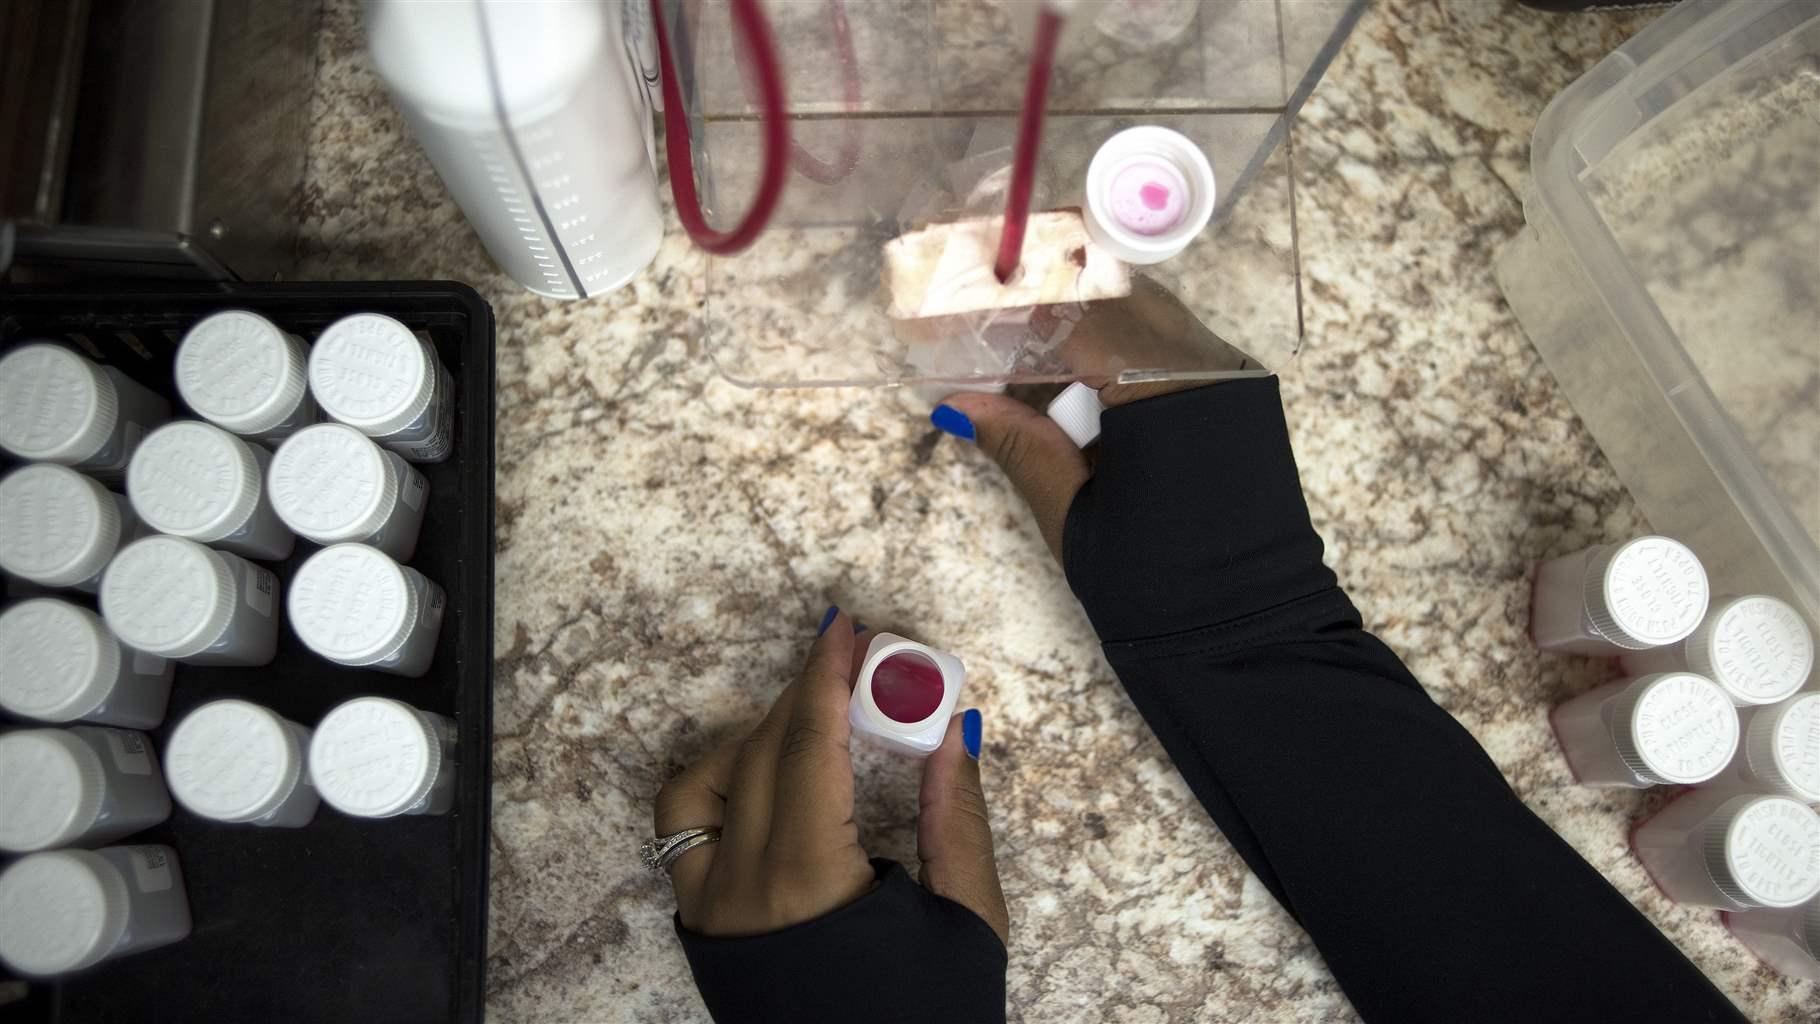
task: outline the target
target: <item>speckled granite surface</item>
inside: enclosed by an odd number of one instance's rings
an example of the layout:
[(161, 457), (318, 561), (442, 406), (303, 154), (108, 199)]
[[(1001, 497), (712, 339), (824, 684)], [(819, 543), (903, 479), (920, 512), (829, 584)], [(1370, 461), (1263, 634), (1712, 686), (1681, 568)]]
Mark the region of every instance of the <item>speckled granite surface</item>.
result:
[[(895, 392), (745, 392), (716, 378), (694, 336), (705, 263), (673, 227), (656, 264), (620, 294), (581, 305), (538, 300), (498, 274), (395, 115), (361, 51), (353, 3), (334, 0), (324, 27), (304, 212), (310, 277), (456, 278), (477, 285), (499, 314), (496, 733), (489, 1006), (495, 1021), (697, 1021), (705, 1018), (669, 928), (670, 893), (636, 865), (652, 795), (668, 775), (759, 711), (793, 672), (827, 603), (961, 653), (970, 664), (970, 701), (985, 708), (986, 767), (1014, 928), (1010, 1013), (1016, 1022), (1335, 1021), (1351, 1013), (1317, 955), (1208, 823), (1112, 679), (1078, 610), (1007, 485), (977, 451), (933, 435), (911, 400)], [(1544, 708), (1601, 680), (1600, 664), (1538, 656), (1525, 642), (1526, 567), (1534, 560), (1645, 526), (1506, 309), (1490, 276), (1492, 254), (1518, 228), (1529, 132), (1546, 100), (1649, 18), (1647, 14), (1552, 18), (1492, 0), (1384, 0), (1367, 16), (1310, 102), (1295, 136), (1308, 343), (1285, 377), (1285, 396), (1310, 502), (1338, 572), (1370, 623), (1485, 745), (1525, 800), (1598, 866), (1757, 1021), (1810, 1021), (1820, 1009), (1817, 987), (1778, 979), (1724, 933), (1713, 913), (1671, 907), (1625, 851), (1626, 829), (1660, 798), (1574, 788), (1549, 735)], [(860, 760), (860, 826), (872, 852), (911, 859), (915, 783), (901, 762)]]

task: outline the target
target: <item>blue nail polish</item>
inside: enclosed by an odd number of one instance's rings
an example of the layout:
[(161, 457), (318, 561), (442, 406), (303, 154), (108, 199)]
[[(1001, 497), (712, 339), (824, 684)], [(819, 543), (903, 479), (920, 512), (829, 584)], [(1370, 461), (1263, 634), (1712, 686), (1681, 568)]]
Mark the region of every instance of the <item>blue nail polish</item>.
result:
[(930, 420), (935, 427), (961, 440), (974, 441), (976, 434), (973, 423), (965, 414), (951, 406), (944, 404), (937, 406), (931, 413)]
[(863, 622), (855, 621), (853, 627), (853, 631), (855, 635), (859, 635), (869, 628)]
[(836, 618), (839, 612), (838, 606), (834, 605), (830, 605), (822, 618), (817, 631), (817, 637), (823, 635)]
[(969, 757), (977, 760), (980, 756), (982, 732), (982, 715), (978, 709), (968, 709), (962, 716), (962, 735), (963, 745)]

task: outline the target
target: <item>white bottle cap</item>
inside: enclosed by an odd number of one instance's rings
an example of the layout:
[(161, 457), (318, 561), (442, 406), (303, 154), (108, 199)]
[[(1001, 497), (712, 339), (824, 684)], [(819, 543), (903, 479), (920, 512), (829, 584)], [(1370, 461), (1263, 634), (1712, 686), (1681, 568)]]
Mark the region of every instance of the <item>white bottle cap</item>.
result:
[(1755, 595), (1725, 599), (1714, 605), (1683, 645), (1688, 669), (1713, 679), (1741, 706), (1778, 703), (1801, 688), (1812, 670), (1814, 658), (1812, 635), (1802, 617), (1786, 603), (1771, 596)]
[(0, 359), (0, 446), (22, 458), (77, 465), (97, 454), (110, 438), (118, 419), (118, 395), (113, 381), (87, 358), (57, 345), (38, 343), (19, 347)]
[(1675, 643), (1690, 635), (1706, 613), (1709, 596), (1707, 575), (1694, 553), (1680, 542), (1661, 536), (1643, 536), (1621, 544), (1600, 548), (1588, 562), (1585, 580), (1585, 605), (1595, 630), (1608, 641), (1624, 649), (1639, 650)]
[(342, 543), (327, 547), (310, 557), (296, 572), (289, 591), (287, 608), (292, 627), (304, 644), (328, 660), (354, 667), (383, 660), (408, 638), (418, 619), (418, 596), (399, 564), (378, 549), (363, 544)]
[(211, 424), (195, 421), (178, 421), (158, 428), (144, 438), (130, 461), (127, 477), (127, 494), (140, 518), (160, 532), (204, 542), (225, 538), (241, 528), (257, 508), (260, 490), (260, 466), (249, 443)]
[(61, 850), (29, 854), (0, 873), (0, 960), (21, 974), (40, 976), (60, 974), (90, 966), (107, 956), (118, 944), (128, 924), (130, 896), (125, 879), (115, 867), (99, 855), (87, 850)]
[(41, 463), (19, 469), (0, 481), (0, 569), (45, 586), (67, 588), (91, 579), (103, 569), (116, 550), (121, 536), (121, 514), (113, 495), (93, 479), (61, 465)]
[(375, 443), (357, 430), (337, 422), (308, 426), (282, 442), (267, 473), (271, 499), (277, 515), (297, 534), (322, 545), (363, 539), (378, 531), (396, 506), (400, 484), (398, 471)]
[(1078, 447), (1085, 448), (1099, 436), (1101, 415), (1104, 409), (1096, 390), (1078, 381), (1072, 383), (1054, 398), (1046, 408), (1046, 415), (1058, 424)]
[(217, 700), (198, 707), (179, 723), (168, 740), (165, 769), (172, 796), (195, 815), (226, 822), (247, 822), (263, 817), (282, 805), (303, 778), (305, 752), (289, 722), (267, 709), (244, 700)]
[(120, 644), (93, 611), (53, 598), (34, 598), (12, 606), (0, 615), (0, 707), (16, 715), (52, 722), (73, 721), (90, 713), (111, 695), (120, 675), (122, 659)]
[(311, 779), (321, 798), (343, 813), (363, 817), (390, 817), (417, 805), (432, 789), (441, 770), (442, 752), (440, 737), (426, 716), (406, 703), (379, 697), (362, 697), (340, 704), (318, 723), (310, 745), (309, 760)]
[(0, 849), (21, 853), (68, 845), (92, 826), (102, 807), (106, 772), (98, 753), (75, 735), (60, 729), (24, 729), (0, 735)]
[(150, 536), (124, 547), (106, 570), (100, 590), (100, 606), (105, 622), (123, 642), (137, 650), (167, 658), (183, 658), (202, 652), (215, 643), (231, 621), (238, 597), (234, 575), (224, 557), (196, 542), (169, 536)]
[(1640, 677), (1611, 699), (1606, 720), (1619, 758), (1639, 777), (1657, 784), (1695, 784), (1712, 778), (1725, 768), (1737, 750), (1740, 730), (1736, 708), (1716, 684), (1693, 673), (1667, 673)]
[(1820, 692), (1799, 695), (1781, 704), (1755, 713), (1743, 740), (1743, 754), (1750, 773), (1780, 794), (1811, 804), (1820, 803)]
[(1082, 216), (1090, 237), (1097, 245), (1130, 264), (1157, 264), (1182, 252), (1207, 225), (1215, 208), (1216, 186), (1213, 170), (1203, 152), (1184, 135), (1159, 126), (1138, 126), (1117, 133), (1099, 148), (1088, 167)]
[(280, 426), (293, 412), (307, 389), (303, 347), (264, 317), (245, 310), (230, 310), (210, 315), (194, 325), (183, 338), (175, 359), (175, 379), (180, 396), (199, 416), (227, 430), (242, 434), (258, 434)]
[(422, 415), (433, 397), (436, 379), (432, 351), (409, 328), (392, 318), (381, 314), (361, 313), (342, 318), (329, 326), (312, 345), (308, 371), (310, 388), (326, 414), (371, 436), (385, 436), (406, 427)]
[(1782, 908), (1797, 906), (1820, 894), (1820, 814), (1797, 800), (1779, 796), (1744, 796), (1727, 800), (1708, 820), (1704, 829), (1703, 853), (1708, 871), (1717, 888), (1733, 901), (1753, 907)]

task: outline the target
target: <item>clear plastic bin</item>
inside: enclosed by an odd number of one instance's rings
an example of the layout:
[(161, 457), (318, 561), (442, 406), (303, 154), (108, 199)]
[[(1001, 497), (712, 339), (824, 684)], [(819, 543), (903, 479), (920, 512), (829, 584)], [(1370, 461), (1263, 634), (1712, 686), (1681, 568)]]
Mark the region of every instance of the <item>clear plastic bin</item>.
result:
[(1690, 0), (1664, 15), (1560, 94), (1543, 113), (1533, 138), (1525, 228), (1498, 259), (1497, 279), (1528, 335), (1656, 531), (1676, 537), (1694, 549), (1710, 572), (1715, 592), (1776, 594), (1820, 619), (1820, 398), (1820, 95), (1820, 4), (1810, 0)]

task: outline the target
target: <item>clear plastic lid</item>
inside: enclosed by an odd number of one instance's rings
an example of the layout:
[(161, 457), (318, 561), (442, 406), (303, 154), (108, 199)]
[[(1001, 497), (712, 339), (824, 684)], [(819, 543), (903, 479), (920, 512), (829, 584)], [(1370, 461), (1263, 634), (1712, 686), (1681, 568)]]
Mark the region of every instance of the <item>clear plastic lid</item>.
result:
[(112, 494), (92, 479), (61, 465), (42, 463), (19, 468), (0, 482), (0, 569), (45, 586), (61, 587), (77, 585), (101, 572), (117, 548), (121, 533), (121, 512)]
[(290, 336), (262, 316), (245, 310), (229, 310), (206, 317), (191, 328), (179, 346), (175, 362), (175, 377), (180, 396), (197, 414), (223, 428), (241, 434), (257, 434), (280, 426), (292, 413), (307, 390), (305, 360)]
[(1750, 772), (1782, 794), (1811, 804), (1820, 802), (1820, 693), (1805, 693), (1776, 706), (1759, 711), (1752, 719), (1743, 743), (1744, 755)]
[(117, 869), (97, 854), (81, 849), (29, 854), (0, 873), (0, 960), (23, 975), (46, 976), (77, 970), (100, 961), (117, 946), (128, 925), (130, 897), (126, 882)]
[(1668, 537), (1646, 536), (1601, 549), (1589, 560), (1586, 579), (1586, 607), (1595, 628), (1610, 642), (1627, 649), (1645, 649), (1682, 641), (1700, 624), (1709, 603), (1708, 579), (1696, 555), (1684, 545)]
[(293, 531), (321, 545), (365, 539), (382, 527), (395, 506), (400, 485), (397, 469), (369, 437), (341, 423), (326, 423), (306, 427), (287, 439), (279, 448), (267, 473), (271, 499), (278, 515)]
[(162, 426), (145, 437), (133, 456), (127, 473), (127, 494), (140, 518), (160, 532), (205, 542), (229, 536), (241, 527), (257, 508), (260, 491), (260, 466), (249, 443), (213, 425), (197, 421), (179, 421)]
[(98, 754), (74, 734), (58, 729), (24, 729), (0, 735), (0, 849), (20, 854), (69, 844), (92, 825), (100, 811), (104, 794), (105, 770)]
[(15, 715), (55, 722), (76, 720), (92, 711), (109, 697), (119, 678), (122, 656), (120, 645), (94, 612), (54, 598), (33, 598), (0, 612), (0, 706)]
[(421, 801), (432, 790), (441, 767), (442, 752), (439, 737), (424, 715), (406, 703), (379, 697), (364, 697), (345, 702), (331, 711), (317, 726), (311, 742), (309, 757), (311, 779), (321, 798), (345, 814), (367, 817), (385, 817), (399, 814)]
[(1718, 888), (1736, 902), (1758, 907), (1791, 908), (1820, 895), (1820, 814), (1799, 801), (1779, 796), (1740, 796), (1724, 803), (1708, 821), (1703, 850), (1711, 877)]
[(328, 326), (312, 346), (308, 370), (310, 387), (324, 413), (371, 436), (384, 436), (408, 426), (424, 413), (433, 398), (436, 380), (433, 353), (407, 326), (383, 314), (361, 313), (345, 317)]
[(288, 614), (293, 628), (308, 647), (332, 661), (354, 665), (366, 664), (385, 658), (408, 637), (418, 618), (417, 595), (400, 566), (382, 551), (364, 544), (340, 543), (326, 548), (311, 557), (298, 569), (288, 592)]
[(1787, 603), (1769, 596), (1755, 595), (1731, 598), (1718, 604), (1684, 643), (1688, 667), (1720, 684), (1739, 704), (1760, 705), (1779, 702), (1801, 688), (1811, 672), (1814, 660), (1812, 636), (1803, 618)]
[(1723, 770), (1736, 752), (1741, 732), (1736, 708), (1724, 692), (1712, 681), (1691, 673), (1666, 673), (1639, 678), (1612, 699), (1608, 723), (1619, 757), (1638, 776), (1659, 784), (1692, 784), (1708, 780)]
[(0, 446), (22, 458), (69, 464), (81, 463), (97, 454), (111, 436), (118, 419), (118, 396), (114, 383), (89, 360), (60, 346), (38, 342), (18, 348), (0, 358)]
[(139, 650), (162, 657), (181, 658), (202, 652), (214, 643), (230, 623), (238, 596), (234, 575), (223, 556), (195, 542), (169, 535), (144, 538), (123, 548), (108, 567), (100, 589), (100, 605), (105, 622), (123, 642)]
[(173, 798), (198, 816), (229, 822), (253, 821), (273, 811), (290, 796), (304, 772), (304, 750), (289, 723), (268, 709), (246, 701), (229, 699), (211, 702), (194, 710), (175, 728), (167, 743), (165, 770)]

